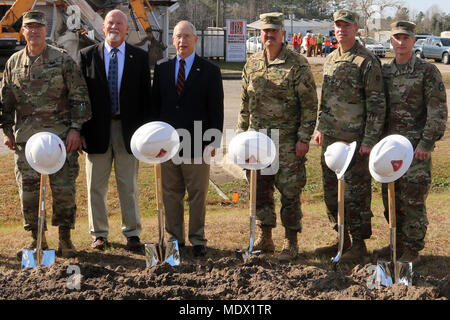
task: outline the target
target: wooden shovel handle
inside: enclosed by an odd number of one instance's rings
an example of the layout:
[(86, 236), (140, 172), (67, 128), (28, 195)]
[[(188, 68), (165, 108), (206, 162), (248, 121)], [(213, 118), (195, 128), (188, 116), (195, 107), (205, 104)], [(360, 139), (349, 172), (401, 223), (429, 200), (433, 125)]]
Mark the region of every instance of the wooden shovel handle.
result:
[(395, 228), (396, 226), (396, 216), (395, 207), (396, 209), (395, 200), (395, 184), (394, 182), (390, 182), (389, 184), (388, 182), (388, 196), (389, 216), (389, 227), (391, 228)]
[(39, 203), (39, 213), (38, 215), (42, 217), (45, 216), (45, 193), (46, 183), (48, 175), (46, 174), (41, 174), (40, 179), (40, 184)]
[(338, 223), (339, 225), (343, 225), (344, 223), (344, 213), (345, 207), (344, 203), (345, 187), (345, 181), (340, 179), (338, 179)]
[(255, 216), (256, 212), (256, 197), (257, 177), (257, 171), (255, 170), (251, 170), (250, 175), (250, 214), (251, 216)]

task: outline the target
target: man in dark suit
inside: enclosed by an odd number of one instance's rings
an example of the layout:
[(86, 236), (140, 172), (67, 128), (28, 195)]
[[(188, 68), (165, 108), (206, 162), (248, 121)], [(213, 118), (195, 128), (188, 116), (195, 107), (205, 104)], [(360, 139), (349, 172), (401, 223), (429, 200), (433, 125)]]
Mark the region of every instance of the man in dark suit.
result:
[(195, 34), (195, 28), (189, 21), (181, 21), (175, 26), (172, 40), (177, 52), (176, 58), (160, 60), (155, 67), (152, 96), (157, 118), (172, 125), (178, 132), (182, 138), (180, 156), (162, 164), (162, 179), (163, 195), (166, 217), (166, 229), (173, 240), (177, 240), (181, 248), (185, 245), (184, 224), (184, 207), (183, 202), (186, 189), (189, 197), (189, 240), (193, 246), (194, 256), (204, 256), (206, 252), (206, 242), (204, 230), (206, 207), (206, 197), (208, 189), (210, 168), (208, 158), (215, 156), (215, 148), (220, 146), (223, 123), (223, 88), (220, 68), (195, 54), (194, 48), (198, 38)]
[(92, 107), (92, 119), (84, 124), (81, 131), (83, 148), (87, 153), (86, 162), (86, 168), (88, 192), (88, 211), (90, 232), (94, 240), (90, 248), (103, 250), (106, 244), (109, 231), (106, 204), (106, 196), (113, 161), (122, 215), (122, 232), (127, 239), (127, 246), (131, 249), (137, 249), (141, 247), (139, 236), (141, 232), (141, 226), (138, 199), (137, 180), (138, 162), (133, 155), (130, 148), (130, 140), (135, 130), (150, 119), (150, 77), (147, 53), (124, 42), (129, 28), (126, 15), (118, 10), (112, 10), (106, 15), (103, 25), (103, 29), (105, 36), (105, 42), (91, 46), (80, 51), (79, 56), (79, 64), (87, 83)]

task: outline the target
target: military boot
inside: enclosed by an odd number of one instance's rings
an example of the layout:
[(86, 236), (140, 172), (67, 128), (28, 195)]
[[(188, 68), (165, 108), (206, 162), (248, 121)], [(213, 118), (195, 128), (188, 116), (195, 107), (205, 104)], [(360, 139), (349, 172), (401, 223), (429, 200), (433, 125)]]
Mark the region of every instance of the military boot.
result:
[(413, 249), (406, 247), (405, 246), (403, 254), (398, 259), (398, 261), (403, 262), (412, 262), (413, 266), (418, 264), (420, 261), (420, 257), (419, 252)]
[(256, 250), (261, 250), (261, 252), (266, 253), (274, 253), (275, 249), (274, 243), (272, 239), (272, 228), (273, 227), (260, 225), (259, 228), (259, 232), (258, 237), (255, 242), (254, 245), (253, 249)]
[[(392, 252), (391, 254), (391, 249), (390, 245), (388, 245), (384, 247), (379, 249), (374, 249), (373, 252), (374, 257), (378, 259), (379, 258), (391, 258)], [(398, 244), (397, 245), (397, 257), (401, 256), (403, 252), (403, 246)]]
[(59, 243), (57, 252), (58, 256), (60, 256), (66, 258), (70, 258), (75, 256), (76, 255), (76, 251), (72, 243), (70, 235), (70, 228), (66, 227), (61, 227), (60, 225), (59, 230)]
[(353, 239), (351, 248), (346, 252), (342, 255), (341, 261), (344, 262), (351, 262), (361, 260), (364, 256), (368, 255), (366, 245), (363, 239)]
[[(26, 249), (31, 250), (36, 249), (37, 245), (38, 231), (34, 229), (32, 229), (31, 232), (32, 238), (29, 244), (22, 249), (18, 251), (16, 255), (19, 260), (21, 261), (22, 259), (22, 255), (23, 249)], [(42, 235), (42, 239), (41, 246), (42, 250), (47, 250), (48, 248), (48, 246), (45, 235), (45, 233), (44, 231)]]
[(295, 260), (298, 254), (298, 248), (297, 231), (288, 229), (286, 227), (285, 232), (285, 238), (283, 248), (278, 258), (279, 262), (284, 263), (286, 263)]
[[(329, 255), (331, 256), (337, 254), (338, 250), (339, 242), (339, 238), (337, 238), (336, 241), (329, 245), (322, 247), (317, 248), (314, 252), (315, 254), (320, 255)], [(344, 231), (344, 235), (343, 252), (347, 251), (351, 246), (351, 239), (348, 231)]]

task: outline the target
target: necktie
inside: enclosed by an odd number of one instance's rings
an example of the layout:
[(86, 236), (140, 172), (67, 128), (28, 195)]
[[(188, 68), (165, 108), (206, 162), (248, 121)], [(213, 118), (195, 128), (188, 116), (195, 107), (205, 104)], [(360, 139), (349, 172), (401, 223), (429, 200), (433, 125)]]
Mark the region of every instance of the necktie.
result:
[(108, 83), (110, 95), (111, 103), (111, 109), (112, 115), (119, 113), (119, 105), (118, 82), (118, 60), (117, 56), (118, 48), (112, 48), (111, 53), (112, 51), (111, 57), (109, 62), (108, 79)]
[(185, 62), (182, 58), (180, 61), (180, 62), (177, 79), (177, 85), (176, 87), (178, 96), (179, 96), (184, 86), (185, 76)]

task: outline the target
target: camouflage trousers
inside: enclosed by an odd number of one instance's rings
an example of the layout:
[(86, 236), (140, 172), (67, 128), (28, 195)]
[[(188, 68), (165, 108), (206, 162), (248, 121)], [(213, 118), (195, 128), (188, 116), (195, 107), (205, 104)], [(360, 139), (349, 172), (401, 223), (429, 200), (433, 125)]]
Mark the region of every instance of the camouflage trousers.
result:
[[(395, 192), (396, 220), (397, 225), (396, 230), (397, 236), (397, 240), (405, 246), (413, 250), (418, 251), (422, 250), (425, 244), (424, 239), (426, 234), (428, 223), (426, 212), (426, 200), (431, 184), (431, 169), (432, 163), (431, 158), (423, 161), (414, 159), (409, 169), (402, 177), (395, 181)], [(387, 220), (389, 220), (389, 213), (387, 188), (388, 184), (382, 184), (382, 192), (384, 208), (384, 214)]]
[[(279, 148), (278, 171), (268, 174), (264, 174), (264, 171), (258, 170), (257, 174), (256, 217), (257, 224), (272, 227), (276, 227), (276, 217), (274, 201), (274, 186), (280, 192), (281, 200), (280, 218), (283, 226), (289, 229), (301, 232), (302, 228), (301, 221), (302, 215), (300, 198), (302, 189), (306, 183), (306, 169), (305, 167), (306, 157), (297, 157), (295, 153), (295, 142), (281, 142)], [(250, 182), (250, 172), (248, 169), (246, 173)]]
[[(345, 192), (344, 196), (345, 212), (345, 230), (349, 230), (353, 238), (360, 239), (369, 239), (372, 233), (371, 222), (373, 215), (371, 208), (371, 177), (368, 166), (369, 156), (361, 156), (357, 148), (351, 166), (346, 172), (344, 177), (345, 183)], [(328, 146), (335, 142), (343, 141), (323, 134), (321, 158), (322, 176), (323, 181), (324, 199), (329, 220), (334, 224), (334, 229), (337, 230), (338, 200), (338, 186), (336, 174), (329, 169), (325, 162), (324, 154)]]
[[(79, 172), (78, 154), (76, 151), (67, 154), (66, 162), (60, 170), (54, 174), (49, 175), (50, 186), (52, 193), (52, 225), (68, 227), (73, 229), (75, 225), (75, 217), (77, 208), (75, 198), (76, 189), (75, 182)], [(15, 173), (16, 179), (19, 189), (19, 194), (21, 202), (21, 209), (23, 220), (25, 230), (37, 229), (38, 221), (40, 182), (40, 173), (31, 168), (26, 159), (25, 152), (25, 144), (17, 144), (15, 152)]]

